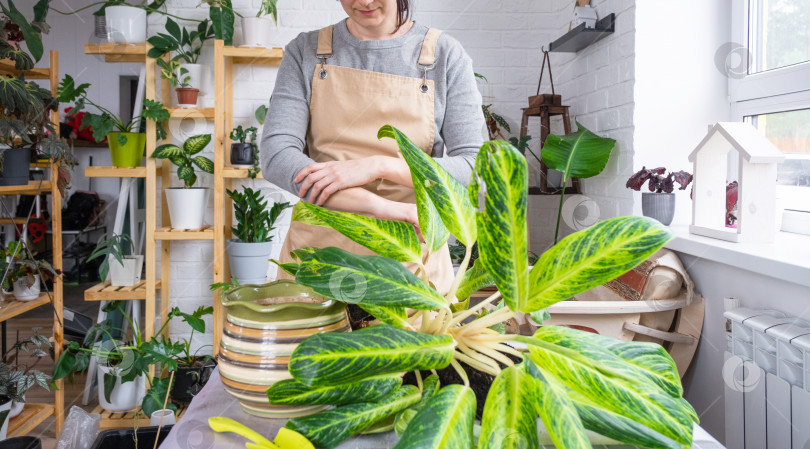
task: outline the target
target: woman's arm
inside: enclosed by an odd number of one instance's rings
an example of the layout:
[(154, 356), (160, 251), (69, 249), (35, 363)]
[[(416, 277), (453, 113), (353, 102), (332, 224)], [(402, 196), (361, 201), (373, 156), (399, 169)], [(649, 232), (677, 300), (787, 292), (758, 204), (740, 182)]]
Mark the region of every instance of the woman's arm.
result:
[(395, 202), (383, 198), (365, 189), (357, 187), (353, 187), (337, 192), (330, 196), (323, 206), (329, 209), (334, 210), (354, 213), (381, 219), (390, 220), (404, 221), (418, 226), (418, 218), (415, 204)]

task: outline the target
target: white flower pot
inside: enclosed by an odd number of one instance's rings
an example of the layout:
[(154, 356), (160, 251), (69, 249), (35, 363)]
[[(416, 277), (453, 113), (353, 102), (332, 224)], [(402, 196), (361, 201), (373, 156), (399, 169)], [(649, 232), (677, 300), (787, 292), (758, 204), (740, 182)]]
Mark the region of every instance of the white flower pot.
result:
[(203, 81), (203, 65), (199, 64), (183, 64), (181, 68), (185, 68), (189, 72), (185, 75), (191, 77), (189, 82), (190, 88), (195, 88), (200, 90), (199, 95), (203, 95), (204, 93), (202, 89)]
[(268, 47), (271, 37), (271, 35), (274, 24), (271, 19), (263, 17), (242, 17), (243, 46), (248, 47)]
[(14, 282), (13, 291), (14, 297), (19, 301), (30, 301), (39, 297), (40, 293), (40, 277), (37, 273), (36, 275), (23, 277)]
[(230, 239), (227, 243), (227, 249), (231, 274), (239, 281), (240, 285), (255, 284), (263, 284), (267, 282), (266, 277), (269, 265), (269, 259), (273, 246), (273, 242), (249, 243), (244, 243), (237, 239)]
[(169, 188), (165, 190), (169, 210), (171, 225), (173, 229), (201, 229), (204, 225), (204, 217), (209, 189), (207, 188), (187, 188)]
[[(0, 416), (7, 415), (13, 405), (11, 399), (5, 396), (0, 396)], [(0, 423), (0, 441), (7, 439), (7, 434), (8, 424), (10, 417), (6, 416)]]
[[(98, 388), (98, 399), (101, 406), (106, 411), (115, 413), (126, 412), (133, 410), (140, 405), (146, 393), (146, 380), (145, 375), (141, 375), (134, 380), (123, 384), (117, 374), (121, 373), (119, 368), (105, 366), (99, 363), (97, 376)], [(109, 403), (104, 396), (104, 374), (111, 373), (116, 374), (116, 382), (111, 394)]]
[(124, 43), (137, 44), (146, 42), (147, 28), (147, 15), (144, 9), (127, 6), (110, 6), (105, 10), (108, 41), (114, 43)]
[(23, 401), (20, 402), (12, 401), (11, 404), (10, 412), (8, 418), (10, 419), (15, 417), (19, 415), (22, 411), (25, 405), (25, 397), (23, 394)]
[(140, 282), (144, 259), (144, 255), (131, 255), (127, 256), (123, 256), (123, 265), (117, 261), (114, 257), (109, 257), (110, 277), (112, 286), (132, 286)]

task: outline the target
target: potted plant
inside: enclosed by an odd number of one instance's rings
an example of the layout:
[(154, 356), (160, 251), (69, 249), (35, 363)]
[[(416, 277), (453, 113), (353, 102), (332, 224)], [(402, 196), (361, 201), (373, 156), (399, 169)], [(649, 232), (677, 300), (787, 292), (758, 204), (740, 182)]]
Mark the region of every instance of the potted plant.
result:
[[(144, 108), (140, 115), (133, 117), (130, 121), (125, 121), (118, 115), (90, 100), (87, 96), (87, 91), (91, 84), (85, 83), (76, 86), (73, 78), (66, 74), (58, 88), (59, 102), (75, 102), (75, 106), (70, 110), (69, 115), (75, 115), (85, 110), (80, 129), (91, 128), (93, 137), (98, 143), (107, 138), (111, 153), (112, 165), (116, 167), (136, 167), (141, 165), (145, 148), (146, 134), (137, 132), (142, 119), (152, 120), (156, 125), (156, 134), (158, 139), (165, 139), (167, 135), (162, 122), (169, 120), (170, 114), (161, 103), (150, 99), (144, 99)], [(85, 111), (86, 105), (94, 106), (100, 113)]]
[[(570, 235), (540, 256), (533, 268), (528, 268), (526, 208), (528, 177), (525, 158), (505, 141), (486, 141), (479, 154), (467, 189), (396, 129), (385, 125), (378, 136), (395, 138), (410, 169), (417, 193), (420, 229), (429, 251), (442, 247), (451, 233), (468, 248), (449, 291), (440, 294), (430, 284), (423, 268), (414, 276), (401, 262), (423, 263), (421, 243), (412, 225), (326, 210), (300, 201), (293, 219), (335, 229), (380, 256), (357, 256), (339, 248), (308, 249), (296, 252), (300, 263), (281, 266), (303, 284), (324, 296), (357, 304), (377, 317), (379, 324), (351, 333), (326, 333), (309, 336), (294, 349), (288, 365), (292, 379), (277, 383), (267, 391), (271, 404), (319, 403), (339, 406), (325, 412), (289, 420), (285, 426), (303, 434), (318, 447), (332, 448), (355, 433), (374, 428), (398, 428), (401, 447), (472, 447), (475, 400), (467, 372), (479, 371), (496, 377), (485, 399), (478, 447), (506, 447), (508, 442), (523, 441), (526, 447), (539, 447), (537, 417), (541, 418), (552, 441), (560, 448), (590, 447), (585, 428), (627, 444), (660, 447), (690, 447), (696, 412), (685, 400), (675, 363), (661, 346), (642, 342), (625, 342), (565, 327), (543, 326), (532, 336), (502, 334), (491, 328), (521, 313), (531, 314), (535, 321), (542, 322), (547, 307), (617, 277), (643, 261), (674, 237), (661, 223), (642, 217), (616, 217)], [(422, 378), (421, 371), (451, 368), (457, 371), (462, 384), (439, 385), (437, 377)], [(472, 291), (494, 283), (499, 291), (473, 307), (466, 300)], [(418, 385), (400, 385), (399, 373), (415, 371)], [(477, 242), (480, 257), (468, 272), (472, 246)], [(480, 310), (502, 298), (497, 310), (484, 314)], [(506, 343), (521, 343), (525, 349), (520, 351)], [(336, 276), (353, 281), (335, 283)]]
[(33, 253), (21, 243), (13, 241), (7, 245), (7, 249), (0, 248), (0, 270), (3, 276), (2, 287), (5, 292), (12, 292), (17, 301), (29, 301), (38, 298), (41, 290), (40, 281), (49, 281), (62, 274), (54, 269), (48, 261), (35, 259)]
[(271, 23), (269, 19), (262, 16), (271, 15), (273, 19), (273, 24), (277, 26), (278, 22), (277, 0), (262, 0), (258, 11), (255, 17), (242, 17), (242, 24), (243, 42), (242, 46), (247, 47), (265, 47), (269, 44), (271, 37)]
[(175, 56), (170, 61), (183, 61), (182, 67), (185, 68), (190, 79), (188, 84), (190, 88), (202, 89), (202, 65), (197, 63), (205, 41), (213, 38), (214, 34), (209, 20), (205, 20), (199, 23), (196, 30), (190, 32), (186, 29), (182, 28), (168, 16), (165, 27), (167, 33), (160, 33), (149, 38), (148, 42), (154, 47), (148, 51), (148, 56), (154, 58), (162, 58), (166, 53), (175, 52)]
[(211, 140), (211, 134), (204, 134), (190, 137), (181, 148), (173, 144), (165, 144), (156, 148), (151, 157), (159, 159), (167, 159), (177, 166), (177, 177), (184, 182), (184, 187), (166, 188), (165, 191), (168, 204), (172, 227), (176, 229), (198, 229), (203, 227), (203, 222), (206, 202), (209, 189), (202, 187), (193, 187), (197, 180), (194, 165), (206, 173), (213, 173), (214, 165), (211, 160), (198, 154), (206, 147)]
[(674, 217), (675, 207), (674, 183), (676, 182), (680, 185), (679, 190), (685, 190), (694, 177), (689, 173), (684, 171), (666, 173), (666, 169), (662, 167), (647, 170), (645, 166), (643, 168), (631, 176), (626, 183), (626, 187), (639, 192), (646, 181), (650, 192), (642, 192), (642, 212), (644, 216), (656, 219), (666, 226), (670, 225)]
[(256, 144), (257, 130), (256, 126), (245, 129), (240, 125), (231, 131), (230, 136), (232, 141), (231, 145), (230, 162), (235, 167), (251, 167), (258, 163), (258, 148)]
[(98, 271), (100, 280), (104, 283), (109, 273), (111, 286), (132, 286), (140, 282), (144, 259), (144, 255), (124, 255), (124, 249), (131, 253), (135, 249), (129, 234), (114, 234), (109, 239), (105, 233), (100, 237), (94, 250), (87, 259), (88, 262), (98, 258), (102, 258)]
[(268, 202), (261, 196), (261, 191), (243, 187), (243, 192), (225, 190), (233, 202), (235, 219), (238, 225), (231, 228), (235, 239), (229, 239), (227, 248), (231, 273), (242, 284), (264, 284), (269, 263), (269, 257), (272, 250), (272, 237), (271, 232), (275, 229), (273, 225), (281, 212), (290, 207), (289, 203), (274, 203), (268, 212)]
[[(47, 390), (49, 389), (48, 383), (50, 376), (35, 368), (41, 359), (48, 356), (48, 349), (51, 345), (47, 337), (38, 334), (39, 328), (34, 328), (32, 336), (20, 340), (19, 330), (15, 342), (3, 356), (0, 362), (0, 427), (0, 442), (6, 438), (8, 419), (14, 418), (22, 411), (25, 401), (25, 394), (33, 385), (38, 385)], [(33, 363), (28, 366), (20, 357), (21, 352), (34, 359)]]
[(191, 83), (192, 79), (187, 69), (178, 62), (174, 60), (166, 61), (158, 58), (157, 63), (161, 70), (161, 78), (168, 80), (171, 85), (175, 87), (175, 91), (177, 95), (178, 105), (183, 108), (192, 108), (196, 107), (199, 91), (199, 89), (191, 87)]

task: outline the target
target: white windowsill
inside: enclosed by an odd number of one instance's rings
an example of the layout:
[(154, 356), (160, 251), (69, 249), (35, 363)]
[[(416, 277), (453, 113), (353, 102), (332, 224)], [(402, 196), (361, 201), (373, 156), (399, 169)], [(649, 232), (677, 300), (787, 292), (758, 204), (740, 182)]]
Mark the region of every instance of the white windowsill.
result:
[(756, 273), (804, 286), (810, 287), (810, 236), (784, 232), (777, 233), (775, 241), (768, 244), (736, 243), (690, 234), (686, 225), (676, 225), (669, 228), (677, 237), (666, 245), (668, 249), (725, 264)]

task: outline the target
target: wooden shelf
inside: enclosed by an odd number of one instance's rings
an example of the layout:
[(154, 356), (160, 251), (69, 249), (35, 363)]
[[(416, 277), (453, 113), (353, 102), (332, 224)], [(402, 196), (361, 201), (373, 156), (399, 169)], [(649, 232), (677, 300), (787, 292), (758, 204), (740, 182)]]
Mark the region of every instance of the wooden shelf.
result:
[(561, 37), (549, 44), (549, 52), (563, 52), (574, 53), (600, 40), (613, 33), (615, 29), (615, 15), (612, 13), (597, 21), (595, 28), (586, 28), (584, 23), (579, 25)]
[[(148, 427), (150, 424), (150, 418), (143, 413), (140, 407), (128, 412), (114, 413), (106, 411), (98, 405), (91, 414), (100, 415), (101, 419), (98, 427), (102, 430), (110, 429)], [(187, 405), (180, 405), (175, 415), (175, 420), (178, 421), (182, 418), (187, 408)], [(140, 415), (137, 419), (136, 420), (136, 415)]]
[[(0, 225), (8, 225), (12, 224), (21, 225), (25, 223), (25, 217), (17, 217), (13, 218), (0, 218)], [(49, 219), (33, 217), (28, 222), (48, 222), (51, 220)]]
[(29, 181), (27, 185), (13, 186), (0, 186), (0, 195), (35, 195), (38, 193), (50, 193), (52, 187), (50, 181)]
[(11, 295), (7, 296), (7, 300), (1, 303), (0, 304), (0, 322), (5, 321), (50, 302), (51, 300), (47, 293), (41, 293), (39, 297), (30, 301), (18, 301)]
[(68, 142), (71, 147), (82, 148), (108, 148), (109, 146), (106, 141), (101, 142), (97, 142), (80, 139), (68, 139)]
[(279, 65), (284, 55), (284, 50), (281, 48), (259, 48), (241, 47), (225, 46), (223, 56), (233, 58), (233, 64), (256, 64), (274, 66)]
[(146, 178), (146, 166), (136, 167), (126, 167), (124, 168), (120, 167), (98, 166), (91, 166), (89, 167), (85, 167), (85, 177), (95, 177), (142, 178)]
[(0, 75), (8, 75), (15, 76), (23, 75), (27, 80), (42, 79), (49, 79), (51, 73), (49, 68), (34, 68), (30, 70), (21, 71), (14, 68), (14, 63), (7, 60), (0, 60)]
[(26, 404), (19, 415), (9, 420), (8, 427), (8, 438), (25, 436), (34, 429), (46, 419), (54, 414), (54, 404)]
[[(112, 286), (110, 282), (106, 281), (95, 285), (84, 292), (84, 301), (101, 301), (124, 300), (146, 300), (146, 281), (142, 280), (134, 286), (118, 287)], [(156, 283), (156, 290), (160, 290), (161, 286), (161, 282), (159, 279)]]
[(168, 108), (171, 118), (176, 119), (194, 118), (198, 118), (213, 119), (215, 116), (215, 108)]
[[(223, 170), (223, 178), (240, 179), (245, 179), (249, 178), (248, 173), (249, 169), (247, 168), (225, 167)], [(261, 171), (257, 175), (257, 179), (262, 179)]]
[(85, 43), (85, 54), (94, 54), (105, 55), (105, 62), (122, 62), (141, 63), (145, 62), (147, 51), (146, 44), (121, 44), (107, 43), (99, 44)]
[(192, 230), (175, 229), (168, 227), (158, 228), (155, 232), (155, 240), (214, 240), (214, 233), (211, 226), (206, 226), (200, 229)]

